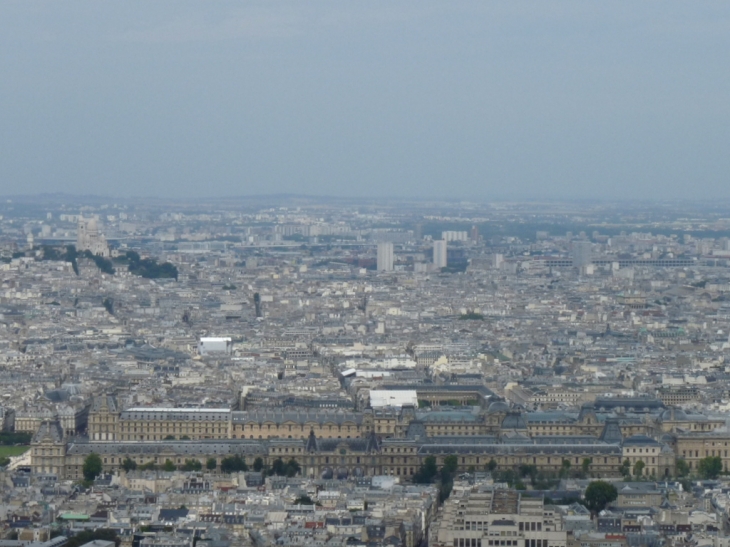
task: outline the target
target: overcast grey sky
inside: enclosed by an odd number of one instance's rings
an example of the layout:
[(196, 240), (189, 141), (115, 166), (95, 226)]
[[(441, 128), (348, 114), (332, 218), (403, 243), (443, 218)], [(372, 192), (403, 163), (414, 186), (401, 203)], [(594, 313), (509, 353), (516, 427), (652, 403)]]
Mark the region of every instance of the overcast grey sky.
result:
[(224, 196), (288, 192), (320, 195), (457, 197), (482, 199), (543, 197), (730, 198), (730, 2), (723, 1), (433, 1), (168, 1), (56, 2), (5, 0), (0, 7), (0, 194), (58, 192), (127, 195)]

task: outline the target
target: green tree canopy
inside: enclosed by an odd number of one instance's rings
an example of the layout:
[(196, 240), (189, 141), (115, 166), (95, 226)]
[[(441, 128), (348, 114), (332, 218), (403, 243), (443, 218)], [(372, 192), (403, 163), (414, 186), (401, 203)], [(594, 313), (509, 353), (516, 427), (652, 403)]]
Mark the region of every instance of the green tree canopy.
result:
[(722, 458), (718, 456), (709, 456), (700, 460), (698, 464), (698, 473), (700, 477), (707, 480), (712, 479), (716, 479), (723, 470)]
[(294, 501), (294, 505), (315, 505), (314, 501), (307, 495), (301, 495)]
[(217, 465), (217, 462), (215, 458), (208, 458), (206, 462), (206, 469), (211, 471), (216, 469)]
[(584, 497), (586, 507), (593, 513), (596, 514), (603, 510), (610, 503), (616, 500), (618, 495), (617, 489), (612, 484), (598, 480), (590, 483), (586, 490)]
[(123, 460), (122, 464), (122, 468), (127, 472), (132, 471), (137, 469), (137, 465), (135, 461), (128, 457)]
[(677, 459), (676, 464), (676, 473), (678, 477), (686, 477), (689, 473), (689, 467), (687, 463), (684, 459)]
[(450, 474), (454, 474), (457, 470), (458, 466), (458, 457), (455, 455), (449, 455), (444, 458), (444, 465), (443, 467), (446, 472)]
[(175, 465), (170, 459), (166, 459), (162, 468), (162, 470), (167, 472), (171, 472), (176, 470), (176, 466)]
[(182, 471), (200, 471), (202, 468), (202, 464), (199, 460), (195, 459), (186, 459), (184, 464), (182, 467)]
[(254, 471), (259, 472), (263, 470), (264, 466), (264, 462), (262, 458), (261, 457), (257, 457), (254, 461), (253, 466)]
[(634, 475), (638, 478), (642, 476), (643, 475), (643, 471), (645, 467), (645, 463), (641, 460), (639, 460), (635, 463), (634, 468)]
[(592, 459), (590, 458), (583, 458), (582, 463), (581, 467), (582, 471), (586, 476), (588, 474), (590, 467), (592, 463)]
[(101, 459), (99, 455), (94, 453), (92, 453), (85, 458), (82, 470), (83, 474), (85, 480), (89, 481), (93, 481), (97, 476), (101, 474), (103, 468)]
[(272, 464), (272, 466), (269, 471), (269, 475), (285, 476), (289, 477), (293, 477), (298, 474), (301, 470), (300, 465), (293, 459), (291, 459), (287, 462), (285, 464), (281, 458), (277, 458)]
[(629, 459), (625, 459), (622, 464), (620, 468), (621, 473), (625, 476), (629, 476), (631, 473), (631, 467)]
[(222, 473), (230, 473), (244, 471), (248, 471), (248, 466), (246, 463), (244, 458), (239, 455), (234, 455), (222, 459), (220, 468)]
[(413, 477), (413, 482), (420, 484), (432, 483), (438, 472), (436, 458), (432, 456), (428, 456)]

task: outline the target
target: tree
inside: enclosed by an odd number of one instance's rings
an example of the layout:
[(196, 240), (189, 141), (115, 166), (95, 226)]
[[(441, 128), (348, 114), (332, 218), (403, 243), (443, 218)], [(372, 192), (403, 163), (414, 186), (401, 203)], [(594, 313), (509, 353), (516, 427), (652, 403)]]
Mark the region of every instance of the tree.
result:
[(457, 471), (458, 465), (458, 457), (455, 455), (449, 455), (444, 458), (444, 464), (443, 469), (449, 474), (453, 474)]
[(271, 470), (270, 468), (269, 475), (274, 475), (281, 476), (285, 474), (284, 467), (284, 461), (280, 458), (278, 458), (272, 462)]
[(183, 471), (200, 471), (202, 468), (202, 464), (199, 460), (195, 459), (186, 459), (184, 464), (182, 468)]
[(248, 471), (248, 466), (243, 458), (239, 455), (234, 455), (222, 459), (220, 468), (222, 473), (230, 473), (244, 471)]
[(89, 481), (93, 481), (97, 476), (101, 474), (103, 468), (102, 465), (102, 461), (99, 455), (94, 453), (92, 453), (85, 458), (82, 471), (85, 480)]
[(420, 484), (427, 484), (432, 482), (438, 472), (436, 458), (432, 456), (429, 456), (425, 458), (424, 462), (413, 477), (413, 482)]
[(262, 471), (264, 467), (264, 463), (262, 458), (261, 457), (257, 457), (254, 461), (253, 466), (254, 471), (258, 472)]
[(217, 466), (217, 462), (215, 458), (209, 458), (206, 462), (206, 469), (211, 471), (215, 470)]
[(581, 468), (584, 475), (588, 475), (590, 467), (592, 463), (592, 459), (590, 458), (583, 458)]
[(122, 463), (122, 467), (124, 471), (129, 472), (137, 469), (137, 463), (133, 460), (128, 457), (124, 459)]
[(172, 472), (176, 470), (176, 466), (175, 465), (170, 459), (166, 459), (162, 468), (164, 472), (165, 471), (168, 472)]
[(620, 472), (625, 476), (630, 476), (631, 472), (631, 467), (629, 459), (625, 459), (620, 467)]
[(684, 459), (678, 459), (676, 462), (676, 473), (678, 477), (686, 477), (689, 473), (689, 467), (687, 463)]
[(301, 495), (294, 501), (294, 505), (313, 505), (315, 504), (313, 500), (307, 495)]
[(490, 473), (495, 471), (495, 470), (498, 466), (497, 462), (493, 459), (490, 459), (486, 466), (487, 469)]
[(616, 489), (612, 484), (600, 480), (591, 482), (585, 492), (584, 498), (586, 507), (594, 514), (600, 513), (610, 503), (617, 499), (618, 493)]
[(643, 475), (643, 471), (645, 467), (645, 463), (641, 460), (639, 460), (635, 463), (634, 468), (634, 473), (635, 477), (639, 478)]
[(723, 470), (722, 458), (718, 456), (713, 457), (709, 456), (700, 460), (697, 467), (700, 477), (707, 480), (712, 479), (716, 479)]
[(560, 472), (560, 476), (563, 477), (567, 476), (569, 474), (571, 467), (571, 463), (568, 459), (563, 459), (562, 462)]
[(287, 463), (285, 467), (285, 473), (287, 477), (293, 477), (300, 473), (301, 469), (300, 465), (296, 461), (296, 460), (292, 458)]
[(536, 465), (521, 464), (518, 468), (518, 473), (521, 478), (530, 477), (532, 483), (534, 483), (538, 472)]
[(166, 435), (163, 440), (167, 441), (170, 440), (175, 440), (175, 436), (173, 435)]

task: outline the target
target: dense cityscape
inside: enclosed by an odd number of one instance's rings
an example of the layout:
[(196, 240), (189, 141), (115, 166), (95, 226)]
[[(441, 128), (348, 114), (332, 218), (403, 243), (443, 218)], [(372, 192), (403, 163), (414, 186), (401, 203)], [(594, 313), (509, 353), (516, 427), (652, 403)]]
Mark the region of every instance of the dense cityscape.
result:
[(730, 361), (730, 220), (722, 203), (481, 202), (329, 199), (292, 195), (205, 201), (80, 198), (64, 195), (3, 198), (0, 204), (0, 516), (4, 535), (0, 547), (193, 547), (280, 546), (514, 547), (730, 545)]

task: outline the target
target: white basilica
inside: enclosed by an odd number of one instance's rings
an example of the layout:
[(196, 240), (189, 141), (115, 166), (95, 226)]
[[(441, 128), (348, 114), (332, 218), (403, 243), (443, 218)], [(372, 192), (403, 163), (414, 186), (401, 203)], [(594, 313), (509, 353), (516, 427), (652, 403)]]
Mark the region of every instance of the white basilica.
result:
[(99, 231), (97, 220), (93, 218), (89, 219), (85, 219), (81, 217), (78, 222), (77, 241), (76, 247), (77, 251), (82, 252), (87, 250), (91, 251), (94, 255), (105, 257), (110, 257), (110, 250), (105, 237)]

